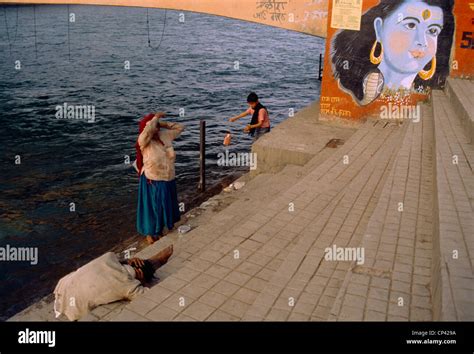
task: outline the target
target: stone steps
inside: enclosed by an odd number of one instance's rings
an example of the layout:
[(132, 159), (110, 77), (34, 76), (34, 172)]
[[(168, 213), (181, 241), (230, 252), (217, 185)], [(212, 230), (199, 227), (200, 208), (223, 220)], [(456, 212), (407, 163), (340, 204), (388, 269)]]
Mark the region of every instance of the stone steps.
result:
[[(211, 217), (209, 222), (194, 229), (181, 237), (166, 237), (160, 240), (140, 253), (141, 258), (149, 257), (170, 244), (174, 244), (174, 254), (168, 263), (156, 272), (156, 276), (162, 282), (167, 279), (170, 275), (177, 274), (180, 269), (186, 268), (193, 258), (197, 258), (198, 267), (203, 267), (209, 262), (198, 257), (202, 253), (208, 251), (205, 256), (217, 252), (230, 251), (229, 245), (219, 241), (222, 236), (228, 230), (236, 227), (261, 209), (277, 194), (291, 186), (294, 180), (302, 176), (302, 166), (287, 165), (282, 171), (275, 174), (267, 173), (260, 174), (249, 180), (242, 178), (238, 180), (246, 183), (239, 191), (232, 191), (237, 200), (221, 211)], [(114, 312), (107, 315), (105, 320), (110, 320), (123, 312), (122, 316), (130, 313), (126, 307), (127, 303), (123, 303), (118, 308), (113, 306)], [(93, 310), (93, 314), (102, 319), (102, 309)], [(260, 196), (256, 201), (254, 197), (256, 193)], [(138, 316), (136, 320), (144, 320)]]
[[(325, 177), (325, 181), (319, 180), (314, 172), (304, 180), (297, 184), (277, 200), (270, 204), (268, 208), (273, 208), (277, 213), (276, 221), (267, 224), (259, 230), (250, 235), (250, 240), (262, 243), (252, 256), (248, 258), (248, 262), (253, 263), (250, 267), (257, 271), (254, 278), (249, 280), (244, 286), (237, 284), (239, 288), (229, 301), (229, 305), (225, 304), (223, 311), (231, 312), (235, 319), (240, 319), (245, 311), (249, 312), (248, 307), (263, 289), (282, 265), (291, 250), (298, 242), (303, 233), (304, 229), (315, 215), (314, 209), (310, 211), (301, 209), (313, 202), (315, 195), (322, 188), (321, 184), (330, 181), (331, 177), (322, 173), (333, 168), (336, 174), (340, 172), (340, 167), (342, 163), (342, 156), (352, 149), (349, 143), (345, 151), (341, 150), (329, 160), (319, 167), (320, 171), (316, 174)], [(359, 150), (365, 150), (374, 137), (367, 133), (367, 129), (362, 129), (359, 137), (355, 137), (354, 141), (359, 143)], [(289, 201), (294, 203), (296, 210), (301, 210), (301, 214), (288, 212)], [(221, 319), (225, 315), (218, 310), (212, 319)], [(266, 228), (272, 224), (278, 227), (272, 232), (272, 228)], [(361, 137), (365, 137), (364, 143), (360, 144)], [(323, 202), (328, 203), (330, 198)], [(248, 316), (243, 318), (249, 320)]]
[(433, 189), (434, 185), (433, 166), (433, 118), (428, 106), (422, 104), (422, 117), (419, 123), (407, 122), (408, 130), (403, 139), (389, 176), (385, 183), (380, 197), (367, 225), (362, 241), (359, 246), (365, 251), (365, 264), (352, 263), (330, 312), (328, 320), (359, 321), (385, 321), (432, 320), (431, 291), (430, 293), (433, 232)]
[(396, 150), (396, 143), (403, 130), (393, 126), (383, 129), (383, 125), (379, 123), (377, 128), (371, 127), (370, 138), (364, 150), (348, 147), (351, 161), (343, 174), (332, 174), (332, 169), (326, 169), (313, 173), (313, 176), (319, 175), (327, 186), (322, 188), (307, 210), (313, 213), (313, 218), (302, 232), (296, 244), (278, 270), (273, 275), (264, 289), (243, 317), (244, 320), (320, 320), (326, 317), (349, 264), (345, 262), (324, 262), (324, 251), (326, 247), (352, 247), (361, 236), (362, 226), (368, 217), (367, 210), (373, 208), (379, 184), (387, 173), (391, 158), (391, 150)]
[[(242, 318), (275, 273), (290, 256), (290, 249), (297, 246), (299, 237), (304, 236), (305, 227), (316, 217), (315, 208), (322, 208), (321, 200), (327, 204), (331, 203), (331, 195), (337, 195), (340, 188), (348, 184), (354, 175), (366, 170), (369, 176), (373, 170), (380, 174), (384, 169), (373, 162), (368, 169), (366, 165), (372, 160), (372, 155), (381, 156), (387, 154), (378, 151), (389, 135), (396, 142), (393, 132), (399, 128), (393, 127), (385, 129), (373, 122), (369, 122), (357, 132), (349, 141), (309, 174), (270, 203), (266, 203), (260, 214), (254, 215), (246, 222), (233, 226), (226, 235), (222, 235), (197, 256), (193, 256), (185, 266), (155, 286), (142, 299), (133, 301), (117, 319), (130, 318), (129, 311), (148, 320), (237, 320)], [(342, 164), (342, 157), (348, 153), (354, 160), (348, 165)], [(289, 212), (289, 203), (294, 203), (295, 209), (301, 212)], [(365, 185), (366, 178), (363, 176), (359, 178), (360, 185)], [(361, 202), (357, 207), (364, 210), (367, 202)], [(185, 300), (185, 306), (180, 306), (180, 300)], [(321, 199), (312, 203), (320, 193)], [(238, 259), (234, 258), (236, 250), (239, 254)], [(350, 209), (347, 205), (343, 206), (346, 211)], [(337, 179), (338, 183), (330, 183)]]
[[(303, 176), (302, 167), (291, 165), (287, 165), (283, 170), (275, 174), (260, 174), (245, 183), (247, 184), (240, 190), (232, 192), (238, 199), (226, 208), (212, 217), (209, 224), (198, 227), (174, 242), (175, 252), (169, 263), (157, 272), (157, 276), (162, 280), (179, 269), (187, 261), (191, 258), (206, 250), (210, 243), (214, 242), (228, 230), (239, 225), (255, 215), (258, 215), (259, 210), (264, 209), (266, 204), (270, 201), (277, 195), (291, 186), (295, 181)], [(157, 243), (153, 248), (147, 251), (150, 256), (154, 252), (164, 247), (164, 244)], [(259, 197), (257, 200), (253, 197), (257, 194)], [(213, 248), (219, 248), (215, 244)], [(165, 243), (168, 240), (163, 239)]]
[[(211, 218), (210, 222), (193, 230), (179, 239), (171, 242), (165, 238), (145, 250), (140, 256), (144, 258), (153, 254), (170, 243), (174, 243), (175, 253), (168, 264), (161, 268), (156, 274), (162, 283), (167, 277), (173, 274), (179, 274), (180, 269), (189, 267), (188, 263), (194, 258), (198, 268), (207, 266), (215, 255), (224, 252), (230, 252), (231, 248), (229, 244), (225, 242), (225, 233), (234, 228), (238, 228), (241, 224), (246, 222), (252, 224), (260, 222), (267, 217), (259, 215), (259, 211), (264, 210), (269, 201), (293, 185), (297, 181), (309, 172), (301, 167), (293, 165), (287, 165), (279, 172), (275, 174), (260, 174), (248, 181), (241, 190), (233, 192), (238, 200)], [(332, 154), (335, 150), (331, 149), (324, 156)], [(202, 257), (199, 256), (204, 253)]]
[[(242, 178), (238, 181), (245, 181), (245, 186), (240, 190), (231, 192), (237, 200), (221, 211), (212, 216), (210, 220), (212, 224), (220, 224), (225, 223), (228, 228), (238, 224), (248, 216), (250, 212), (272, 199), (274, 195), (287, 188), (291, 184), (291, 180), (300, 175), (301, 167), (290, 165), (280, 172), (282, 173), (274, 174), (266, 173), (258, 175), (254, 178), (247, 180)], [(216, 238), (211, 237), (206, 239), (202, 237), (195, 238), (194, 236), (203, 234), (207, 225), (203, 225), (195, 228), (185, 235), (173, 241), (175, 252), (169, 263), (160, 270), (159, 275), (162, 280), (170, 273), (176, 270), (172, 265), (188, 259), (194, 255), (199, 253), (208, 243)], [(165, 237), (154, 245), (146, 250), (147, 255), (165, 247), (170, 241)], [(258, 190), (262, 195), (257, 204), (252, 197)]]
[(467, 104), (467, 98), (459, 88), (462, 84), (457, 80), (450, 79), (446, 90), (449, 95), (445, 95), (442, 91), (432, 91), (434, 123), (436, 162), (435, 170), (436, 174), (435, 202), (436, 212), (436, 243), (434, 249), (434, 258), (438, 261), (434, 264), (433, 271), (437, 276), (434, 286), (434, 319), (439, 320), (474, 320), (474, 275), (473, 271), (474, 253), (474, 178), (473, 170), (474, 162), (474, 146), (466, 128), (466, 117), (457, 113), (470, 106), (468, 113), (472, 114), (472, 102)]
[[(198, 227), (197, 229), (192, 231), (180, 240), (173, 240), (175, 247), (175, 252), (171, 262), (158, 272), (160, 279), (164, 279), (181, 267), (183, 262), (199, 252), (207, 245), (222, 235), (222, 232), (215, 230), (225, 224), (225, 229), (230, 229), (246, 218), (252, 217), (252, 212), (256, 213), (260, 210), (265, 209), (266, 204), (273, 199), (275, 195), (284, 191), (306, 175), (333, 154), (336, 149), (328, 148), (323, 148), (310, 162), (303, 166), (287, 165), (280, 171), (276, 173), (262, 173), (249, 180), (247, 175), (238, 180), (246, 182), (245, 187), (234, 193), (239, 200), (233, 203), (224, 210), (213, 217), (210, 224)], [(153, 246), (148, 248), (143, 254), (148, 257), (171, 242), (165, 238)], [(201, 235), (207, 230), (209, 235), (214, 235), (214, 237), (205, 237)], [(259, 198), (254, 198), (255, 190), (259, 192)], [(263, 218), (255, 217), (255, 222), (260, 222)], [(193, 237), (198, 233), (198, 237)], [(325, 127), (325, 131), (329, 129)]]
[(456, 115), (460, 118), (463, 129), (470, 143), (474, 145), (474, 82), (469, 80), (456, 79), (452, 78), (448, 78), (446, 84), (445, 93), (451, 104), (452, 109), (455, 111)]

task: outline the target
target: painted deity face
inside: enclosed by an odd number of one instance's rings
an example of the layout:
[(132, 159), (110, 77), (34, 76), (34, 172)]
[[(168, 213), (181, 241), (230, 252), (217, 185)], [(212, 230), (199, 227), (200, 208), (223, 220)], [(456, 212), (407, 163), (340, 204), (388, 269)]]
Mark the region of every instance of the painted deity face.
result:
[(436, 55), (437, 47), (438, 37), (443, 27), (443, 13), (441, 8), (429, 5), (422, 1), (418, 0), (406, 0), (389, 16), (383, 20), (378, 17), (374, 22), (377, 39), (382, 43), (384, 52), (382, 60), (394, 71), (408, 74), (420, 72), (432, 59)]

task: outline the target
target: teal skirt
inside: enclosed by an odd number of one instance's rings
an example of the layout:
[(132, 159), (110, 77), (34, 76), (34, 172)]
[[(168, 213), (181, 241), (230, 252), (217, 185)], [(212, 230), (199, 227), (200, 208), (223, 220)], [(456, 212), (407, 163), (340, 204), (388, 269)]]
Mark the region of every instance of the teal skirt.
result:
[(180, 212), (178, 202), (176, 183), (175, 180), (169, 181), (158, 181), (148, 180), (143, 173), (139, 181), (138, 201), (137, 212), (137, 232), (145, 236), (149, 235), (155, 237), (161, 235), (165, 226), (170, 231), (174, 226), (174, 224), (180, 220)]

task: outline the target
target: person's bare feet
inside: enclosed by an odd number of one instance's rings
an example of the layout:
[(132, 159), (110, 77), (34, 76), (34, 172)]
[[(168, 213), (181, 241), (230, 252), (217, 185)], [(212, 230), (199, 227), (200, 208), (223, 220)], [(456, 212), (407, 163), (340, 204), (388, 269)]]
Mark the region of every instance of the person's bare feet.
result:
[(166, 264), (173, 253), (173, 245), (170, 245), (152, 257), (148, 259), (153, 265), (153, 266), (155, 270)]
[(158, 261), (163, 265), (167, 263), (168, 259), (170, 258), (173, 253), (174, 249), (173, 245), (170, 245), (158, 253), (157, 256), (156, 255)]
[(147, 237), (146, 235), (146, 240), (149, 245), (151, 245), (157, 241), (158, 239), (152, 236), (148, 235)]

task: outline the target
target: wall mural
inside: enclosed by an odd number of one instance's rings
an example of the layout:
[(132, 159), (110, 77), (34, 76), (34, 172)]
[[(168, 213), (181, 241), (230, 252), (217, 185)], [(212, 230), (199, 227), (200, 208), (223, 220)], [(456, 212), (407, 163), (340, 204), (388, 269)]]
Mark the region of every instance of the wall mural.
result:
[[(388, 104), (399, 108), (414, 107), (419, 100), (426, 99), (431, 89), (443, 89), (447, 76), (472, 76), (473, 72), (472, 49), (474, 44), (474, 39), (469, 31), (464, 36), (459, 33), (472, 28), (474, 0), (472, 6), (466, 1), (443, 0), (363, 0), (359, 30), (332, 28), (329, 20), (321, 102), (321, 117), (328, 119), (335, 117), (357, 119), (364, 116), (379, 114)], [(330, 0), (329, 11), (330, 17), (333, 8), (345, 2), (360, 4), (360, 0)]]

